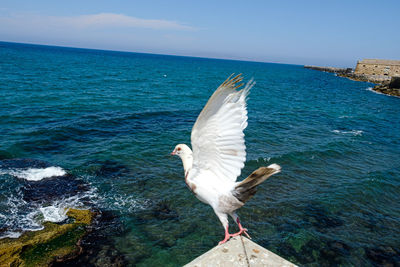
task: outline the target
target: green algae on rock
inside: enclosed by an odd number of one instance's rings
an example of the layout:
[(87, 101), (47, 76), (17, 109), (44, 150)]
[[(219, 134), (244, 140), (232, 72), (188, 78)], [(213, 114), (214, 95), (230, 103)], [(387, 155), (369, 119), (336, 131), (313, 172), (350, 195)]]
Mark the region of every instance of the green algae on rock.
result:
[(64, 224), (58, 224), (50, 222), (44, 222), (44, 230), (26, 232), (16, 239), (6, 238), (0, 240), (0, 266), (47, 266), (52, 262), (70, 258), (80, 253), (80, 248), (78, 245), (79, 240), (84, 236), (87, 231), (87, 226), (91, 224), (95, 213), (89, 210), (68, 209), (67, 215), (75, 221)]

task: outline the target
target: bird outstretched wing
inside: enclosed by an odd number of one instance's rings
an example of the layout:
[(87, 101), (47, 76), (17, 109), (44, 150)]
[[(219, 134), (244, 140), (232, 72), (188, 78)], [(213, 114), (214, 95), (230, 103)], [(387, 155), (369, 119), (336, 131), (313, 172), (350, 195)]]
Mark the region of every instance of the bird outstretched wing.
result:
[(237, 89), (243, 86), (241, 74), (232, 78), (233, 74), (225, 81), (221, 84), (210, 98), (198, 117), (193, 127), (191, 135), (191, 139), (193, 154), (193, 168), (212, 171), (218, 178), (227, 182), (235, 182), (237, 178), (240, 174), (245, 162), (246, 156), (244, 136), (243, 130), (247, 127), (247, 111), (246, 102), (249, 91), (254, 84), (253, 80), (249, 81), (244, 88), (238, 91)]

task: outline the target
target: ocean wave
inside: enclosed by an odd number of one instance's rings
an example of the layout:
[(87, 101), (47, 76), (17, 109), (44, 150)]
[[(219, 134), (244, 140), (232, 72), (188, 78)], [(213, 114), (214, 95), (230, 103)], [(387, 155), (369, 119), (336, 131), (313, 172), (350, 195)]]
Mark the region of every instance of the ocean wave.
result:
[(383, 93), (373, 90), (373, 87), (367, 87), (366, 90), (369, 91), (373, 92), (377, 94), (381, 94)]
[[(78, 209), (96, 209), (107, 210), (122, 213), (130, 213), (145, 209), (151, 205), (151, 201), (130, 195), (122, 194), (115, 192), (100, 192), (95, 185), (89, 183), (86, 191), (77, 192), (73, 195), (61, 195), (57, 198), (35, 198), (31, 199), (26, 197), (25, 185), (20, 185), (18, 189), (11, 194), (6, 195), (7, 201), (0, 204), (5, 207), (0, 213), (0, 228), (4, 230), (0, 234), (0, 239), (5, 238), (18, 238), (23, 233), (27, 231), (35, 231), (42, 230), (44, 222), (62, 223), (68, 218), (67, 213), (69, 208)], [(27, 184), (29, 188), (34, 184)], [(47, 180), (41, 180), (43, 184)]]
[(348, 131), (338, 130), (334, 130), (331, 132), (338, 134), (350, 135), (357, 136), (362, 136), (363, 132), (362, 130), (354, 130)]
[(4, 212), (0, 213), (0, 217), (1, 227), (7, 230), (0, 234), (0, 238), (4, 238), (6, 237), (13, 238), (17, 238), (21, 235), (23, 231), (35, 231), (43, 229), (43, 227), (40, 222), (35, 219), (39, 211), (36, 206), (32, 206), (27, 202), (23, 199), (20, 190), (15, 195), (13, 194), (8, 197), (6, 204), (7, 208)]
[(67, 219), (67, 214), (66, 216), (67, 210), (65, 207), (50, 206), (46, 206), (48, 207), (43, 207), (39, 208), (39, 209), (43, 215), (44, 219), (44, 221), (57, 222), (61, 222)]
[(378, 91), (373, 90), (373, 87), (369, 87), (365, 89), (368, 91), (370, 91), (377, 94), (388, 96), (393, 96), (399, 98), (400, 98), (399, 96), (385, 94)]
[(60, 167), (56, 167), (52, 166), (53, 167), (42, 168), (38, 168), (18, 169), (0, 170), (0, 175), (4, 175), (6, 174), (30, 181), (39, 181), (45, 178), (53, 177), (58, 176), (64, 176), (67, 172)]
[[(91, 188), (81, 179), (68, 173), (60, 167), (56, 167), (42, 161), (29, 159), (12, 159), (0, 161), (0, 177), (2, 180), (0, 196), (0, 238), (17, 238), (23, 233), (27, 231), (37, 231), (44, 228), (43, 223), (47, 221), (57, 223), (64, 222), (67, 218), (66, 214), (69, 208), (82, 209), (87, 209), (92, 207), (96, 196), (95, 190)], [(54, 179), (46, 179), (44, 178), (54, 177)]]
[(368, 91), (370, 91), (377, 94), (384, 95), (386, 95), (382, 93), (377, 91), (373, 90), (373, 87), (369, 87), (365, 89)]
[(271, 157), (264, 157), (256, 159), (257, 163), (260, 162), (269, 162), (271, 159)]
[(19, 195), (9, 197), (7, 202), (8, 210), (4, 213), (0, 213), (0, 219), (3, 228), (8, 230), (0, 234), (0, 239), (8, 237), (11, 238), (18, 238), (24, 231), (36, 231), (44, 229), (43, 222), (49, 221), (50, 222), (59, 223), (64, 221), (68, 218), (66, 214), (69, 208), (82, 209), (87, 209), (89, 205), (85, 204), (96, 197), (93, 189), (67, 198), (65, 198), (46, 204), (27, 202)]
[(130, 213), (136, 211), (145, 209), (151, 205), (151, 201), (145, 199), (141, 199), (134, 196), (118, 195), (109, 195), (105, 196), (98, 196), (98, 199), (96, 203), (97, 204), (103, 209), (105, 209), (120, 212), (128, 212)]
[(341, 119), (346, 118), (353, 118), (353, 116), (347, 115), (343, 115), (338, 117)]
[(10, 232), (6, 231), (8, 232), (4, 232), (0, 238), (0, 239), (3, 238), (19, 238), (22, 234), (22, 232)]
[[(145, 209), (151, 205), (150, 201), (133, 195), (127, 194), (112, 190), (101, 190), (101, 185), (91, 183), (91, 174), (88, 178), (84, 175), (76, 176), (59, 167), (41, 161), (28, 159), (13, 159), (0, 161), (0, 177), (2, 181), (0, 195), (0, 238), (17, 238), (27, 231), (36, 231), (44, 229), (44, 222), (62, 223), (68, 220), (67, 213), (69, 209), (92, 209), (106, 210), (121, 213), (131, 213)], [(51, 179), (44, 178), (55, 177)]]

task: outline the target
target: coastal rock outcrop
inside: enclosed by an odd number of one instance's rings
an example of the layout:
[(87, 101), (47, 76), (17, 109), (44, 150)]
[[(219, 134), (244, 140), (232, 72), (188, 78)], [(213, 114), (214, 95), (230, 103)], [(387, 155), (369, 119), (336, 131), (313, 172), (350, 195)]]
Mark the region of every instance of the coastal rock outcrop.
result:
[(340, 73), (342, 74), (338, 74), (338, 76), (348, 78), (352, 80), (359, 81), (375, 83), (379, 84), (382, 83), (386, 83), (390, 82), (391, 78), (390, 76), (378, 75), (359, 74), (353, 73)]
[(351, 73), (353, 72), (352, 68), (343, 68), (327, 67), (313, 66), (309, 65), (305, 65), (304, 68), (310, 69), (327, 72), (339, 74), (346, 74)]
[(80, 239), (85, 235), (94, 217), (95, 213), (89, 210), (85, 210), (69, 209), (67, 213), (69, 219), (66, 224), (61, 224), (49, 222), (44, 222), (44, 230), (34, 231), (28, 231), (24, 233), (18, 238), (5, 238), (0, 240), (0, 266), (48, 266), (55, 261), (62, 261), (66, 259), (73, 258), (81, 252), (79, 244)]
[(373, 90), (381, 93), (390, 95), (400, 97), (400, 77), (392, 77), (391, 81), (389, 82), (385, 82), (381, 84), (376, 85), (373, 89)]
[(372, 89), (377, 92), (389, 95), (400, 97), (400, 76), (393, 76), (373, 74), (362, 73), (353, 71), (353, 69), (349, 68), (322, 67), (318, 66), (304, 66), (304, 68), (316, 70), (326, 72), (334, 73), (338, 76), (347, 78), (356, 81), (368, 82), (377, 84)]

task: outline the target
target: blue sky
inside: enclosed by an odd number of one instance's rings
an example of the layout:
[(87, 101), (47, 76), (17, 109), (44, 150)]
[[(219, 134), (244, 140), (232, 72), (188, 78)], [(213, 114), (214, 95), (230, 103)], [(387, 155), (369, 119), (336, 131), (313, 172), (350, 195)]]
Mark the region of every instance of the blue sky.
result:
[(389, 0), (375, 1), (307, 1), (291, 1), (287, 0), (275, 1), (210, 1), (206, 0), (200, 1), (126, 1), (118, 0), (110, 1), (96, 0), (42, 1), (2, 0), (0, 4), (0, 41), (7, 41), (124, 51), (222, 58), (296, 64), (309, 64), (354, 67), (358, 59), (369, 58), (400, 59), (400, 1)]

